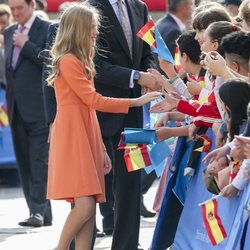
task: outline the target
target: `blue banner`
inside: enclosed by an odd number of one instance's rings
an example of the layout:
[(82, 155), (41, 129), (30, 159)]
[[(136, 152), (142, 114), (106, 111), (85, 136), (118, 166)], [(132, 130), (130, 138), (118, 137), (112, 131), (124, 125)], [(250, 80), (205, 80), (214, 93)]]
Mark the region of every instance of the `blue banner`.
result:
[[(211, 199), (214, 195), (208, 192), (203, 182), (202, 175), (202, 170), (208, 166), (206, 164), (202, 163), (198, 169), (196, 174), (191, 180), (189, 184), (185, 203), (178, 226), (173, 247), (174, 250), (192, 249), (196, 250), (205, 250), (218, 249), (223, 250), (228, 249), (232, 249), (236, 250), (236, 239), (239, 241), (243, 226), (240, 220), (246, 200), (247, 195), (249, 198), (249, 191), (245, 190), (240, 196), (229, 199), (222, 197), (218, 200), (218, 214), (220, 218), (228, 236), (226, 239), (219, 244), (215, 246), (212, 245), (209, 238), (203, 221), (201, 207), (197, 206), (206, 200)], [(235, 223), (235, 218), (238, 217), (239, 223)], [(214, 139), (212, 143), (212, 149), (215, 145)], [(202, 157), (203, 159), (206, 153), (202, 153)], [(212, 131), (208, 130), (209, 134)]]
[[(12, 141), (10, 126), (3, 128), (0, 125), (0, 165), (5, 165), (14, 164), (16, 163), (14, 151)], [(3, 103), (6, 108), (5, 92), (4, 90), (0, 88), (0, 103)]]

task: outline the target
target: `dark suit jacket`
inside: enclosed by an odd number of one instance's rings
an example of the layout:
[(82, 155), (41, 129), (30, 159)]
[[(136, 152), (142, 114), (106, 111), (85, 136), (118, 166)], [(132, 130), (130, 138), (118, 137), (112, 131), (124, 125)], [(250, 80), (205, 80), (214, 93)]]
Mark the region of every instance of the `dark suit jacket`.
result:
[[(112, 7), (108, 0), (104, 0), (100, 1), (96, 0), (90, 0), (89, 2), (100, 10), (102, 19), (100, 33), (97, 43), (99, 47), (104, 51), (99, 51), (95, 58), (97, 74), (95, 78), (95, 86), (97, 91), (103, 95), (106, 96), (121, 98), (127, 98), (131, 96), (137, 97), (141, 95), (141, 88), (137, 83), (132, 90), (129, 87), (130, 80), (132, 69), (144, 71), (150, 67), (155, 67), (155, 63), (149, 46), (136, 36), (136, 34), (147, 21), (147, 16), (148, 14), (146, 5), (142, 2), (137, 0), (125, 0), (132, 30), (133, 44), (133, 58), (130, 57), (128, 45), (120, 24)], [(123, 114), (97, 113), (103, 136), (108, 137), (112, 136), (118, 132), (123, 127), (125, 115)], [(142, 108), (136, 108), (136, 116), (132, 119), (137, 119), (139, 126), (142, 126)]]
[(176, 45), (176, 40), (179, 36), (181, 33), (181, 31), (175, 20), (168, 14), (167, 15), (159, 20), (156, 24), (162, 36), (162, 37), (170, 51), (173, 56), (174, 56)]
[(43, 90), (44, 102), (45, 112), (46, 122), (48, 125), (53, 122), (56, 115), (56, 104), (57, 106), (54, 88), (50, 86), (48, 86), (47, 78), (50, 74), (51, 70), (50, 65), (51, 61), (50, 60), (49, 50), (52, 48), (58, 27), (58, 23), (54, 23), (49, 26), (46, 44), (45, 57), (43, 69)]
[(14, 32), (17, 28), (17, 25), (15, 24), (6, 29), (4, 36), (5, 38), (4, 44), (5, 52), (6, 79), (7, 85), (6, 92), (9, 120), (12, 121), (14, 106), (15, 103), (21, 116), (24, 121), (29, 122), (40, 121), (45, 120), (45, 115), (43, 102), (42, 81), (42, 69), (43, 61), (39, 56), (40, 52), (44, 49), (48, 30), (49, 22), (36, 17), (36, 18), (29, 32), (29, 39), (25, 44), (20, 53), (15, 69), (12, 68), (11, 64), (12, 60), (13, 46), (12, 39)]

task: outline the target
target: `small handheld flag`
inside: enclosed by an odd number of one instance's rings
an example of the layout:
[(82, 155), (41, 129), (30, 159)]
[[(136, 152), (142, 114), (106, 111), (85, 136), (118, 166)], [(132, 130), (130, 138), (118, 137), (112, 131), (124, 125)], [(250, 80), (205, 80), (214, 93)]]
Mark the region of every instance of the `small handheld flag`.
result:
[(7, 111), (3, 104), (0, 103), (0, 125), (4, 128), (9, 125), (9, 123), (8, 118)]
[(200, 204), (202, 211), (202, 215), (208, 236), (213, 246), (217, 245), (224, 240), (227, 236), (227, 234), (224, 227), (218, 214), (218, 205), (217, 198), (220, 196), (217, 196), (205, 202), (201, 204)]
[(129, 172), (141, 169), (151, 165), (152, 164), (148, 153), (147, 147), (148, 146), (144, 145), (141, 147), (126, 149), (125, 148), (124, 157), (124, 158), (128, 172)]
[(137, 36), (143, 40), (150, 45), (154, 53), (158, 54), (159, 57), (169, 62), (174, 65), (175, 63), (170, 51), (169, 50), (164, 41), (157, 27), (154, 23), (152, 19), (151, 19), (138, 31)]

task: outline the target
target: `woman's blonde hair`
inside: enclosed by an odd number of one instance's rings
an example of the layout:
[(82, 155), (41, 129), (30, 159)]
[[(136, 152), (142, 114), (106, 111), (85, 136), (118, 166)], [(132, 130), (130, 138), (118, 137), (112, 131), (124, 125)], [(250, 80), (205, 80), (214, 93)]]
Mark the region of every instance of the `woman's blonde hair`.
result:
[(93, 60), (95, 53), (95, 49), (91, 43), (91, 32), (93, 24), (99, 25), (99, 15), (97, 9), (96, 9), (85, 2), (86, 3), (76, 3), (72, 4), (67, 8), (62, 13), (58, 29), (54, 44), (51, 50), (52, 64), (52, 73), (48, 79), (49, 85), (53, 85), (55, 79), (59, 73), (59, 64), (62, 57), (67, 54), (70, 53), (74, 54), (78, 59), (84, 63), (86, 73), (88, 80), (94, 77), (96, 72), (95, 71)]

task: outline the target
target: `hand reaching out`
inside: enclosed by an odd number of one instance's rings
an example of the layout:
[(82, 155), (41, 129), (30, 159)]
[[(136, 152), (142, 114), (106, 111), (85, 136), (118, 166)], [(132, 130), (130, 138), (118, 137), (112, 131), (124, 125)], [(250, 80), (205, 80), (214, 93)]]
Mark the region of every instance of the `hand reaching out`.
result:
[(158, 121), (155, 122), (154, 127), (155, 128), (165, 127), (168, 121), (168, 113), (165, 114), (161, 116), (163, 117), (160, 117)]
[(156, 91), (161, 90), (162, 86), (162, 80), (160, 80), (154, 76), (155, 75), (150, 72), (140, 72), (140, 79), (139, 77), (138, 83), (144, 88), (150, 89), (152, 91)]
[(223, 73), (227, 68), (225, 60), (218, 52), (215, 51), (207, 53), (203, 61), (202, 62), (210, 73), (215, 76), (219, 76), (222, 77)]
[(167, 94), (166, 93), (165, 98), (163, 101), (159, 102), (153, 106), (151, 107), (150, 112), (155, 113), (162, 113), (171, 111), (176, 108), (179, 102), (179, 100)]
[(156, 130), (156, 136), (158, 141), (162, 141), (167, 139), (173, 136), (171, 135), (170, 130), (170, 129), (166, 127), (162, 127), (157, 129)]
[(160, 72), (154, 69), (148, 69), (148, 72), (152, 73), (156, 79), (161, 85), (164, 90), (168, 93), (175, 91), (175, 90), (166, 77), (162, 76)]
[(156, 99), (161, 96), (162, 96), (162, 93), (160, 92), (153, 91), (155, 92), (149, 92), (145, 94), (138, 98), (136, 98), (130, 99), (130, 107), (139, 107), (147, 103)]
[(238, 195), (239, 191), (238, 189), (231, 184), (228, 185), (221, 190), (220, 194), (225, 197), (230, 198), (235, 196)]

